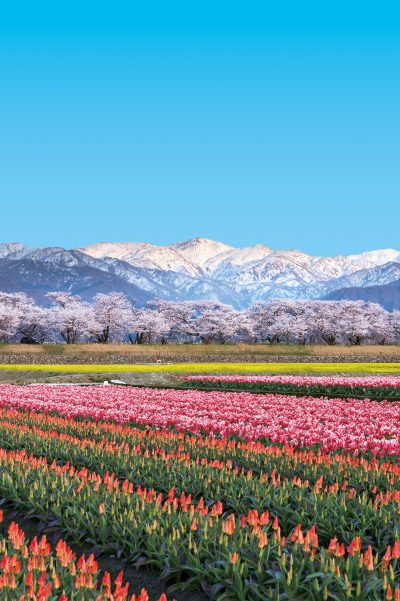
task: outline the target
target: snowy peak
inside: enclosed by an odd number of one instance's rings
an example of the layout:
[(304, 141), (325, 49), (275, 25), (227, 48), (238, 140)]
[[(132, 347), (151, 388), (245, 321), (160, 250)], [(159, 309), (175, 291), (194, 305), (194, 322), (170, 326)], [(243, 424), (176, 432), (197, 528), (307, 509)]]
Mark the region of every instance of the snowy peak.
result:
[(106, 243), (102, 242), (78, 250), (93, 257), (104, 259), (111, 258), (123, 261), (133, 266), (149, 270), (155, 270), (172, 271), (178, 273), (184, 273), (194, 276), (201, 277), (203, 273), (199, 265), (193, 262), (183, 253), (178, 252), (174, 247), (176, 245), (164, 246), (158, 246), (147, 243)]
[(262, 260), (266, 257), (271, 254), (272, 250), (262, 244), (258, 244), (253, 247), (243, 248), (231, 248), (207, 260), (205, 264), (207, 272), (212, 272), (218, 269), (222, 265), (229, 265), (239, 268), (245, 265)]
[(210, 260), (218, 256), (227, 251), (233, 250), (233, 247), (223, 243), (199, 237), (193, 239), (171, 245), (169, 248), (179, 253), (192, 262), (202, 267)]
[(152, 247), (152, 245), (148, 243), (120, 242), (113, 243), (105, 242), (99, 242), (101, 243), (96, 243), (83, 248), (78, 248), (79, 251), (95, 258), (100, 258), (109, 257), (124, 260), (133, 256), (137, 253), (139, 253), (147, 248)]
[(152, 269), (157, 269), (179, 273), (186, 273), (186, 274), (198, 277), (202, 277), (203, 273), (200, 265), (196, 264), (184, 255), (178, 252), (171, 246), (167, 246), (163, 247), (151, 247), (129, 260), (128, 258), (127, 261), (139, 267), (142, 266)]
[[(255, 301), (276, 298), (299, 299), (315, 299), (323, 297), (335, 290), (357, 287), (363, 288), (386, 285), (400, 280), (400, 252), (393, 249), (376, 250), (348, 256), (316, 257), (297, 250), (275, 250), (261, 244), (245, 248), (235, 248), (224, 243), (199, 237), (193, 239), (162, 246), (144, 242), (101, 242), (81, 248), (68, 250), (60, 247), (49, 247), (33, 249), (18, 243), (0, 244), (0, 289), (24, 289), (27, 270), (31, 273), (37, 272), (39, 278), (49, 277), (43, 285), (47, 290), (58, 289), (68, 283), (66, 273), (75, 275), (74, 285), (79, 292), (81, 286), (88, 297), (93, 290), (110, 289), (111, 285), (138, 298), (164, 298), (177, 301), (188, 300), (213, 299), (240, 307), (246, 306)], [(14, 285), (10, 273), (19, 283)]]
[(16, 242), (14, 243), (0, 243), (0, 259), (6, 258), (18, 260), (29, 253), (31, 249), (24, 245)]
[(379, 250), (369, 251), (362, 253), (358, 255), (352, 255), (345, 257), (346, 261), (352, 263), (365, 266), (365, 267), (380, 266), (390, 262), (400, 262), (400, 252), (396, 250), (390, 249)]
[[(229, 286), (235, 293), (250, 298), (279, 297), (294, 298), (314, 298), (339, 283), (343, 287), (353, 285), (355, 281), (378, 283), (382, 282), (383, 276), (379, 268), (387, 264), (400, 262), (400, 252), (392, 249), (375, 250), (349, 256), (315, 257), (297, 250), (274, 250), (261, 244), (246, 248), (235, 248), (226, 244), (204, 238), (196, 238), (164, 246), (157, 246), (146, 243), (100, 243), (79, 250), (93, 257), (103, 258), (110, 257), (125, 261), (133, 266), (147, 270), (156, 270), (183, 275), (203, 281), (207, 281)], [(385, 279), (395, 276), (396, 269), (391, 269)]]

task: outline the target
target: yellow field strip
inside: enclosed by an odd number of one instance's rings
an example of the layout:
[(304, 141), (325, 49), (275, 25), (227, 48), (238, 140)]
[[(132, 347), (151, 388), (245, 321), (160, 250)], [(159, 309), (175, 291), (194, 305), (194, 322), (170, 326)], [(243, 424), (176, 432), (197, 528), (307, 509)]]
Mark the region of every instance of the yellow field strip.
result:
[(17, 371), (35, 371), (81, 373), (93, 373), (154, 372), (187, 373), (319, 373), (400, 373), (400, 363), (375, 363), (348, 362), (344, 363), (186, 363), (164, 364), (32, 364), (0, 364), (0, 370)]

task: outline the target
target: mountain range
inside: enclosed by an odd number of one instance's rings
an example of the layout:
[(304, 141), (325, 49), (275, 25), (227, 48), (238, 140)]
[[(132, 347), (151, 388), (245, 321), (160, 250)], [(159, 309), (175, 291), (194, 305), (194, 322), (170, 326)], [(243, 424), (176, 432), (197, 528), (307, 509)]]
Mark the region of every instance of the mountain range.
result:
[(165, 246), (159, 246), (144, 242), (131, 242), (117, 243), (103, 242), (69, 250), (59, 247), (31, 248), (19, 243), (0, 243), (0, 290), (9, 292), (24, 291), (41, 303), (47, 304), (46, 293), (53, 290), (70, 291), (89, 301), (98, 292), (123, 291), (140, 306), (152, 298), (161, 298), (178, 301), (185, 300), (215, 299), (239, 308), (245, 307), (255, 301), (276, 298), (297, 299), (346, 298), (378, 301), (390, 310), (400, 307), (400, 251), (389, 249), (365, 252), (357, 255), (326, 257), (315, 257), (296, 250), (274, 250), (261, 244), (246, 248), (235, 248), (224, 243), (201, 238), (194, 239)]

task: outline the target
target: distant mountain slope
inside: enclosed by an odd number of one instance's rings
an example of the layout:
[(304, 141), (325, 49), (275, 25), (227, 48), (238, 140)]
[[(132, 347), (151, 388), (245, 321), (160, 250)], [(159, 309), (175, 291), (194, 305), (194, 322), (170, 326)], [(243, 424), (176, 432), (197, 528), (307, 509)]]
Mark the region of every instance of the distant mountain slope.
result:
[(326, 300), (362, 300), (381, 304), (385, 308), (390, 311), (396, 310), (400, 310), (400, 279), (398, 281), (387, 285), (362, 287), (352, 287), (339, 289), (332, 292), (325, 297)]
[(47, 292), (58, 290), (69, 291), (80, 296), (86, 300), (90, 300), (99, 292), (111, 292), (117, 290), (125, 293), (140, 304), (144, 304), (152, 296), (134, 284), (130, 284), (115, 274), (102, 271), (94, 266), (89, 265), (75, 256), (76, 251), (71, 251), (71, 257), (68, 261), (65, 250), (62, 258), (53, 256), (53, 261), (40, 260), (33, 258), (24, 258), (16, 260), (0, 260), (0, 290), (7, 292), (24, 292), (40, 303), (45, 305), (49, 303), (46, 297)]
[[(194, 239), (165, 246), (158, 246), (146, 242), (96, 243), (83, 248), (68, 250), (58, 247), (32, 248), (19, 243), (0, 244), (0, 289), (25, 291), (41, 301), (49, 290), (69, 290), (88, 299), (100, 291), (108, 292), (118, 290), (125, 292), (139, 304), (156, 297), (179, 301), (184, 300), (213, 299), (239, 307), (244, 307), (255, 301), (274, 298), (303, 299), (323, 298), (339, 290), (387, 285), (400, 280), (400, 252), (392, 249), (365, 252), (358, 255), (329, 257), (314, 257), (297, 250), (274, 250), (262, 244), (247, 248), (234, 248), (223, 243), (202, 238)], [(385, 304), (391, 303), (390, 294), (397, 294), (389, 290), (385, 295)]]

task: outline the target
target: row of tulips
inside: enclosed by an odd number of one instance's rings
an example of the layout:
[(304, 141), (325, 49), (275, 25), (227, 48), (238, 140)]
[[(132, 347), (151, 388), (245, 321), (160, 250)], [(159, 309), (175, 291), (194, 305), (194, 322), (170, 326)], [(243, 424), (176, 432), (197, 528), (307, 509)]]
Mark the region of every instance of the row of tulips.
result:
[(269, 383), (303, 385), (310, 386), (316, 384), (323, 386), (330, 386), (341, 385), (352, 388), (356, 388), (360, 387), (367, 388), (382, 388), (389, 387), (400, 388), (400, 376), (343, 376), (339, 375), (327, 376), (321, 376), (303, 375), (299, 376), (293, 375), (265, 375), (267, 376), (255, 375), (251, 376), (245, 375), (201, 375), (195, 376), (188, 376), (182, 377), (182, 381), (211, 381), (216, 382), (220, 381), (245, 383), (248, 382)]
[[(122, 570), (113, 582), (108, 571), (101, 576), (98, 564), (93, 555), (77, 557), (64, 540), (59, 539), (53, 550), (45, 535), (40, 538), (34, 537), (31, 541), (27, 540), (24, 532), (15, 522), (11, 522), (6, 533), (0, 534), (0, 598), (4, 601), (49, 601), (53, 600), (62, 601), (149, 601), (149, 595), (144, 588), (137, 594), (129, 594), (129, 584), (123, 582)], [(158, 601), (167, 601), (166, 595), (162, 594)], [(3, 522), (3, 512), (0, 510), (0, 522)]]
[(270, 599), (366, 599), (371, 600), (400, 598), (399, 580), (400, 576), (400, 539), (398, 535), (383, 553), (375, 552), (367, 538), (354, 537), (347, 543), (334, 536), (326, 547), (320, 545), (318, 529), (314, 526), (306, 528), (300, 523), (289, 532), (283, 532), (278, 517), (252, 510), (243, 515), (225, 514), (221, 502), (208, 507), (202, 500), (194, 504), (190, 495), (175, 496), (173, 489), (167, 496), (140, 487), (136, 491), (129, 481), (121, 482), (108, 473), (102, 477), (85, 469), (77, 471), (70, 465), (48, 464), (45, 459), (29, 456), (23, 451), (2, 451), (0, 455), (0, 489), (2, 494), (15, 503), (44, 516), (56, 516), (61, 526), (76, 540), (88, 539), (99, 549), (123, 554), (132, 562), (145, 563), (163, 569), (163, 575), (177, 581), (175, 588), (184, 586), (189, 590), (203, 585), (213, 599), (235, 599), (239, 601)]
[[(398, 467), (396, 463), (364, 458), (246, 442), (221, 440), (156, 430), (145, 431), (103, 422), (77, 422), (72, 419), (3, 409), (1, 413), (0, 434), (3, 447), (27, 449), (32, 456), (23, 451), (3, 451), (0, 458), (0, 490), (3, 495), (45, 517), (56, 515), (61, 525), (78, 540), (84, 536), (101, 549), (124, 554), (133, 561), (148, 562), (191, 587), (202, 581), (222, 599), (227, 595), (239, 599), (297, 598), (291, 595), (308, 594), (307, 598), (348, 598), (357, 595), (361, 598), (376, 599), (396, 594), (398, 541)], [(282, 574), (279, 552), (294, 565), (286, 580), (263, 580), (259, 572), (267, 571), (268, 561), (260, 568), (256, 556), (260, 549), (272, 559), (278, 573)], [(342, 579), (318, 576), (322, 559), (328, 559), (334, 548), (334, 560), (346, 563), (338, 567)], [(166, 472), (165, 484), (188, 485), (191, 493), (144, 489)], [(349, 559), (358, 553), (365, 573), (347, 573)], [(224, 497), (237, 499), (238, 511), (229, 514), (221, 501)], [(299, 559), (291, 545), (300, 541), (302, 552), (310, 553), (305, 565), (303, 556)], [(202, 491), (212, 492), (214, 498), (199, 499), (198, 482), (203, 484)], [(89, 472), (82, 464), (101, 467), (101, 473)], [(209, 461), (208, 449), (220, 459)], [(109, 473), (112, 468), (117, 473), (124, 481)], [(248, 509), (247, 498), (255, 499)], [(65, 463), (68, 458), (81, 465)], [(319, 545), (309, 547), (311, 539)], [(142, 483), (137, 489), (132, 481)], [(302, 545), (310, 531), (309, 541)]]
[[(331, 455), (316, 451), (232, 441), (218, 441), (197, 436), (184, 436), (171, 432), (138, 430), (101, 423), (84, 423), (64, 418), (50, 417), (38, 414), (23, 414), (10, 410), (0, 410), (0, 441), (3, 448), (23, 451), (37, 457), (46, 457), (47, 462), (67, 463), (77, 469), (84, 468), (96, 471), (99, 478), (111, 473), (120, 480), (126, 480), (146, 488), (156, 488), (165, 496), (172, 488), (176, 494), (190, 494), (194, 503), (206, 501), (206, 506), (219, 502), (227, 510), (240, 514), (253, 509), (261, 512), (266, 509), (278, 517), (286, 532), (296, 526), (298, 519), (307, 527), (317, 524), (322, 542), (327, 545), (335, 533), (348, 542), (355, 535), (367, 536), (375, 552), (382, 552), (399, 532), (397, 521), (400, 499), (400, 468), (396, 463), (339, 455)], [(353, 517), (363, 513), (363, 524), (358, 523)], [(123, 435), (125, 442), (117, 437)]]
[(174, 428), (180, 431), (203, 432), (224, 437), (237, 436), (245, 440), (268, 439), (275, 443), (290, 444), (307, 447), (319, 444), (327, 453), (339, 449), (355, 454), (367, 451), (379, 456), (389, 455), (395, 457), (400, 453), (400, 404), (387, 402), (373, 402), (366, 400), (355, 400), (350, 403), (343, 399), (317, 399), (310, 397), (294, 397), (288, 396), (176, 390), (158, 390), (142, 388), (106, 387), (48, 387), (43, 385), (31, 387), (0, 386), (0, 407), (13, 407), (18, 409), (54, 412), (64, 416), (109, 420), (123, 424), (153, 425), (164, 428)]
[(308, 376), (252, 376), (229, 375), (225, 376), (188, 376), (181, 378), (187, 386), (205, 389), (219, 389), (224, 390), (228, 389), (249, 390), (282, 393), (288, 394), (292, 393), (308, 395), (335, 395), (342, 397), (347, 395), (354, 396), (371, 397), (381, 399), (398, 399), (400, 395), (400, 377), (378, 377)]
[[(77, 421), (73, 419), (33, 412), (23, 412), (11, 409), (0, 409), (0, 422), (3, 428), (12, 429), (13, 445), (18, 444), (18, 448), (31, 448), (33, 441), (29, 436), (35, 432), (42, 439), (52, 438), (67, 441), (68, 460), (83, 461), (86, 467), (113, 471), (120, 477), (144, 478), (144, 472), (142, 466), (137, 473), (135, 463), (156, 462), (157, 479), (161, 484), (160, 468), (165, 464), (164, 472), (176, 464), (179, 468), (180, 473), (188, 477), (197, 466), (222, 472), (228, 471), (230, 479), (239, 474), (245, 475), (247, 481), (254, 476), (265, 480), (265, 474), (284, 474), (286, 481), (299, 476), (313, 482), (323, 477), (326, 483), (333, 484), (340, 479), (349, 478), (358, 492), (379, 493), (391, 486), (397, 487), (400, 469), (395, 458), (391, 460), (372, 458), (368, 460), (363, 456), (355, 457), (345, 453), (327, 453), (317, 449), (299, 449), (289, 445), (264, 444), (257, 442), (225, 439), (152, 428), (141, 429), (100, 421)], [(49, 449), (47, 441), (44, 452), (48, 455)], [(166, 482), (169, 489), (171, 482), (169, 478)], [(207, 473), (208, 485), (211, 476)], [(58, 459), (66, 459), (59, 454)], [(17, 442), (17, 437), (24, 437)]]

